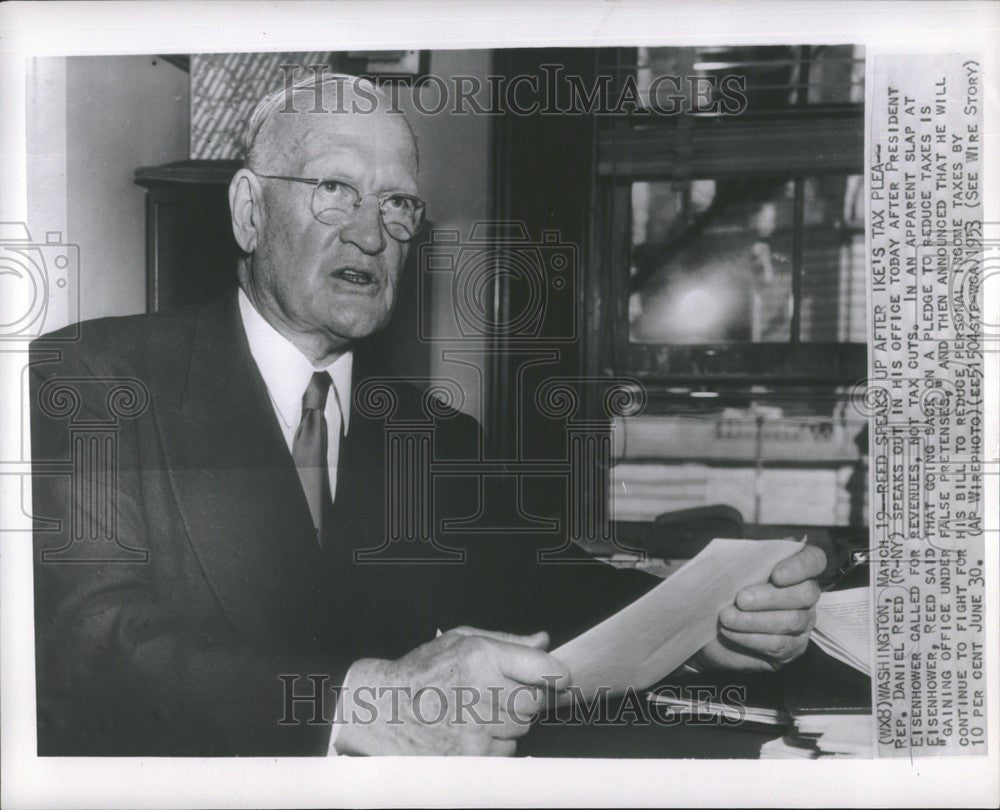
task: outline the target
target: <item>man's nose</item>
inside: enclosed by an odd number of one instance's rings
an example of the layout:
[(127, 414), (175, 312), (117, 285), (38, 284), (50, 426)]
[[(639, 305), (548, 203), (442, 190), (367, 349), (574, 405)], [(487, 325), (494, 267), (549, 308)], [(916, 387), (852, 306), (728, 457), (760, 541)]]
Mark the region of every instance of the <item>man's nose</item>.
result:
[(368, 255), (375, 255), (384, 250), (386, 244), (378, 201), (373, 195), (363, 199), (360, 204), (341, 229), (340, 236), (341, 241), (352, 244)]

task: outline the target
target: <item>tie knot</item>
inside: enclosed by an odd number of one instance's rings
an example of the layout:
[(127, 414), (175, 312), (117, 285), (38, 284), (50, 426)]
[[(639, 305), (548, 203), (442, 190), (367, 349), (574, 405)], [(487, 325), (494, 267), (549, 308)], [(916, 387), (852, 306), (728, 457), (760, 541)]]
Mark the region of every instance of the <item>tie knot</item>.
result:
[(329, 391), (332, 381), (328, 372), (324, 371), (320, 372), (315, 372), (312, 376), (302, 399), (302, 405), (303, 411), (313, 410), (322, 411), (325, 409)]

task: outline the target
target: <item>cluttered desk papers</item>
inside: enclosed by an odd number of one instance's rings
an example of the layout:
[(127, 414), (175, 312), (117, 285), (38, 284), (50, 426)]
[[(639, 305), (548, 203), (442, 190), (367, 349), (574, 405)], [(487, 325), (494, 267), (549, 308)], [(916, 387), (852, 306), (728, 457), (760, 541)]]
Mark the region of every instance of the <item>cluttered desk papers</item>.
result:
[(716, 636), (718, 617), (721, 610), (732, 603), (742, 588), (766, 582), (775, 564), (796, 552), (802, 545), (794, 540), (770, 540), (714, 539), (697, 555), (666, 580), (620, 611), (551, 653), (570, 668), (573, 685), (586, 700), (603, 692), (620, 693), (628, 688), (643, 689), (666, 677)]

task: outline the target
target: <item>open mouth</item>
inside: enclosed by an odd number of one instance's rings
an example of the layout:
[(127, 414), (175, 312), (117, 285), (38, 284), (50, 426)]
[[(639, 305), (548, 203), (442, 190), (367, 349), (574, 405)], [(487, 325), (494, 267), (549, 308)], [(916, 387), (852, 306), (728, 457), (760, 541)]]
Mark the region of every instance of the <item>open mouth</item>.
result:
[(370, 272), (351, 267), (346, 267), (334, 271), (332, 275), (351, 284), (359, 286), (369, 286), (376, 283), (376, 277)]

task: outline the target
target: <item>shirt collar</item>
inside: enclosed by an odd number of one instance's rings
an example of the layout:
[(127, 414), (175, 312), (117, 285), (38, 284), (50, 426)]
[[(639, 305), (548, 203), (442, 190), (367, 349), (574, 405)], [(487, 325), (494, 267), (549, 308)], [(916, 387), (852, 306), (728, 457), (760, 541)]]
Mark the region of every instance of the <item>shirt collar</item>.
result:
[(348, 432), (351, 407), (351, 382), (353, 363), (353, 352), (347, 351), (327, 366), (315, 367), (304, 354), (274, 328), (257, 310), (241, 288), (238, 293), (239, 307), (250, 350), (264, 380), (275, 407), (287, 427), (297, 426), (301, 420), (302, 398), (313, 372), (326, 370), (330, 374), (342, 415), (344, 434)]

